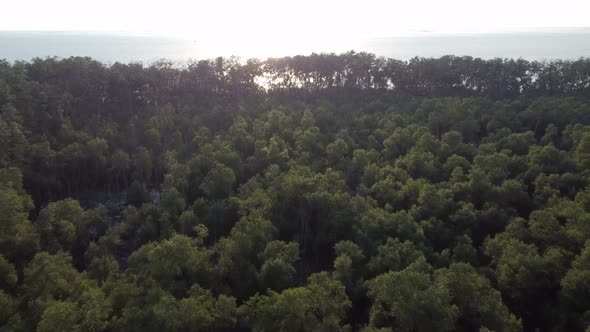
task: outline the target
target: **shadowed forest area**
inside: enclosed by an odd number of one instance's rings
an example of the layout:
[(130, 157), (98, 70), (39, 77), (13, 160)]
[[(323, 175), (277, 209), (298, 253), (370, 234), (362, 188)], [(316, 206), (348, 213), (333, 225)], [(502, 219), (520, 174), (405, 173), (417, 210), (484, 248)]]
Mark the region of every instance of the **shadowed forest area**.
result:
[(35, 59), (29, 62), (0, 63), (0, 331), (536, 331), (588, 331), (590, 321), (590, 60), (537, 62), (450, 56), (399, 61), (351, 51), (343, 54), (318, 54), (262, 60), (226, 58), (194, 62), (182, 67), (163, 60), (150, 65), (116, 63), (108, 65), (82, 57)]

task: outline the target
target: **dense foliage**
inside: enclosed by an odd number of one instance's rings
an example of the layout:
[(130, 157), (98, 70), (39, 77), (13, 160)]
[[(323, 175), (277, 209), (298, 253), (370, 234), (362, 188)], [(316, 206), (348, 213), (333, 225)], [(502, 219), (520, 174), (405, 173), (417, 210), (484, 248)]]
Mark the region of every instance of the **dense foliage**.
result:
[(416, 58), (406, 62), (351, 52), (242, 62), (232, 58), (195, 62), (182, 69), (163, 61), (150, 66), (117, 63), (107, 66), (87, 58), (35, 59), (30, 62), (0, 63), (0, 331), (186, 331), (211, 330), (300, 331), (454, 331), (586, 330), (590, 322), (590, 60), (542, 62), (445, 56), (439, 59)]

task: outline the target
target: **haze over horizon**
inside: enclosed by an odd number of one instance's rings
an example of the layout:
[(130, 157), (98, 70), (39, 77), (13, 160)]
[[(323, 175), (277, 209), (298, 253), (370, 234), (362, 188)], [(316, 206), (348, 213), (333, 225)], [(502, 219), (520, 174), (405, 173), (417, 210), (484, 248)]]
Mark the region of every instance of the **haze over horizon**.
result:
[(295, 37), (313, 39), (317, 36), (334, 35), (372, 37), (400, 35), (417, 32), (452, 33), (471, 33), (548, 28), (575, 28), (590, 27), (590, 2), (581, 0), (564, 0), (557, 6), (550, 0), (534, 1), (530, 0), (520, 1), (500, 0), (483, 7), (466, 0), (441, 1), (429, 0), (406, 2), (401, 1), (367, 0), (361, 5), (352, 1), (320, 1), (306, 0), (290, 3), (286, 2), (279, 4), (271, 0), (235, 1), (230, 0), (185, 2), (181, 0), (170, 0), (163, 5), (157, 1), (125, 1), (105, 0), (90, 6), (70, 0), (43, 1), (35, 0), (25, 0), (5, 3), (5, 13), (26, 13), (26, 15), (6, 15), (0, 23), (0, 30), (19, 31), (84, 31), (184, 38), (199, 40), (248, 38), (264, 40)]
[(367, 0), (362, 5), (351, 1), (319, 1), (277, 2), (268, 0), (236, 1), (228, 0), (187, 2), (179, 0), (170, 0), (163, 4), (156, 1), (122, 1), (108, 0), (82, 5), (72, 0), (41, 1), (40, 0), (11, 1), (3, 7), (8, 14), (0, 23), (0, 58), (11, 60), (29, 60), (34, 57), (57, 56), (89, 56), (102, 61), (152, 61), (162, 58), (178, 61), (226, 56), (265, 58), (327, 52), (364, 51), (387, 57), (407, 59), (417, 56), (436, 57), (448, 54), (469, 55), (485, 58), (506, 57), (537, 59), (573, 59), (590, 54), (590, 23), (590, 2), (578, 0), (563, 0), (558, 7), (549, 1), (518, 1), (502, 0), (483, 6), (464, 0), (441, 1), (425, 0), (408, 2), (377, 0)]

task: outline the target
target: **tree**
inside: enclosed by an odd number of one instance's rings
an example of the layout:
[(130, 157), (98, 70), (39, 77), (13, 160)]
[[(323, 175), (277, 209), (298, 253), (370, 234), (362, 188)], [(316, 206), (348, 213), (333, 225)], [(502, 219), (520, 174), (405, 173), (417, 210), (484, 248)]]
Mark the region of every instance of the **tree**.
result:
[(43, 332), (60, 331), (78, 331), (77, 321), (79, 320), (79, 313), (75, 303), (69, 302), (55, 302), (48, 307), (43, 313), (43, 315), (37, 327), (37, 331)]
[(133, 156), (134, 174), (134, 179), (148, 184), (151, 179), (153, 170), (152, 158), (148, 149), (140, 145)]
[(286, 288), (292, 283), (294, 275), (296, 271), (293, 265), (299, 258), (299, 245), (295, 242), (287, 243), (275, 240), (268, 243), (262, 254), (264, 261), (260, 269), (259, 276), (260, 283), (262, 286), (270, 289), (279, 290)]
[[(19, 318), (17, 313), (15, 316), (17, 309), (17, 304), (16, 300), (2, 290), (0, 290), (0, 329), (9, 331), (11, 327), (18, 327), (18, 322), (14, 322), (14, 320), (20, 320), (20, 316)], [(17, 323), (16, 326), (11, 326), (11, 317), (13, 321), (12, 324)]]
[[(495, 277), (497, 281), (499, 290), (513, 303), (517, 304), (514, 310), (517, 314), (522, 316), (525, 323), (524, 327), (527, 328), (527, 323), (533, 326), (542, 326), (546, 324), (551, 324), (556, 319), (552, 314), (551, 302), (554, 297), (553, 293), (558, 289), (559, 281), (565, 272), (562, 267), (567, 258), (567, 253), (557, 248), (548, 249), (542, 257), (534, 245), (524, 243), (517, 239), (500, 234), (484, 244), (484, 253), (492, 258), (491, 266), (495, 269)], [(552, 289), (552, 293), (539, 291), (543, 289)], [(544, 305), (534, 304), (540, 302)]]
[(412, 242), (408, 241), (401, 242), (396, 238), (388, 238), (386, 243), (378, 247), (377, 254), (372, 257), (367, 266), (374, 276), (390, 271), (398, 271), (404, 269), (420, 258), (425, 256), (423, 254)]
[(111, 305), (100, 288), (90, 288), (83, 293), (78, 301), (78, 308), (80, 317), (79, 328), (82, 331), (87, 331), (98, 332), (106, 330), (109, 326), (108, 322), (111, 312)]
[(460, 315), (457, 321), (457, 328), (464, 330), (475, 330), (485, 328), (498, 331), (522, 331), (522, 324), (508, 309), (502, 301), (500, 292), (491, 287), (489, 280), (477, 273), (473, 267), (465, 263), (456, 263), (447, 268), (436, 271), (435, 278), (436, 282), (442, 284), (449, 292), (451, 299), (451, 303), (457, 306), (460, 312)]
[[(263, 253), (267, 245), (275, 238), (277, 231), (270, 221), (255, 215), (240, 220), (232, 229), (228, 237), (220, 240), (215, 246), (215, 250), (218, 255), (217, 264), (215, 268), (217, 272), (228, 287), (231, 287), (233, 293), (239, 298), (246, 297), (253, 294), (258, 286), (256, 284), (259, 267), (262, 263), (264, 256), (259, 254)], [(283, 272), (288, 272), (282, 276), (290, 274), (288, 266)], [(288, 247), (292, 254), (293, 248), (293, 244)], [(289, 261), (294, 258), (291, 254)]]
[(373, 302), (371, 307), (369, 323), (371, 327), (379, 328), (392, 326), (403, 331), (430, 331), (435, 330), (446, 331), (454, 329), (455, 322), (460, 313), (459, 308), (451, 302), (451, 297), (448, 289), (441, 285), (433, 282), (431, 276), (422, 272), (414, 271), (410, 267), (402, 271), (394, 271), (383, 274), (367, 282), (368, 295)]
[(309, 276), (306, 287), (291, 288), (279, 293), (272, 291), (267, 295), (257, 295), (249, 299), (238, 311), (246, 326), (255, 331), (267, 331), (271, 330), (292, 331), (331, 330), (341, 330), (343, 320), (347, 311), (350, 307), (350, 302), (345, 294), (344, 287), (341, 283), (331, 278), (326, 272)]
[(109, 216), (109, 212), (107, 207), (101, 204), (92, 209), (85, 210), (83, 213), (82, 224), (78, 233), (78, 248), (75, 250), (83, 250), (87, 248), (90, 242), (99, 240), (108, 230), (112, 223), (112, 221)]
[[(24, 277), (23, 281), (27, 286), (26, 290), (23, 295), (26, 305), (32, 314), (29, 322), (34, 324), (40, 320), (44, 311), (53, 303), (58, 300), (67, 301), (76, 301), (82, 293), (84, 285), (82, 276), (79, 273), (72, 265), (71, 257), (67, 254), (61, 251), (53, 255), (43, 252), (38, 253), (28, 265), (24, 268)], [(55, 309), (57, 317), (63, 317), (68, 314), (62, 315), (63, 311), (71, 308), (71, 306), (60, 306)]]
[(581, 138), (577, 146), (575, 151), (576, 159), (578, 166), (580, 170), (586, 170), (590, 169), (590, 135), (586, 132)]
[[(160, 292), (154, 296), (149, 309), (152, 314), (151, 316), (141, 316), (136, 318), (142, 319), (142, 322), (148, 324), (143, 328), (152, 331), (168, 330), (175, 331), (207, 330), (218, 329), (230, 329), (234, 327), (236, 323), (236, 306), (234, 298), (223, 295), (215, 297), (208, 290), (201, 288), (198, 284), (194, 284), (187, 293), (187, 296), (180, 299), (177, 299), (168, 293)], [(124, 323), (130, 325), (131, 328), (136, 327), (138, 322), (129, 321)]]
[(129, 257), (129, 264), (128, 273), (135, 274), (139, 276), (145, 276), (153, 278), (162, 288), (176, 294), (181, 294), (185, 291), (194, 283), (199, 282), (200, 284), (207, 285), (211, 282), (211, 267), (209, 261), (210, 251), (201, 247), (203, 239), (201, 238), (194, 239), (183, 235), (174, 235), (169, 239), (156, 243), (152, 242), (142, 246)]
[(67, 301), (57, 301), (50, 304), (45, 310), (37, 327), (37, 331), (90, 331), (95, 332), (104, 331), (107, 327), (107, 321), (110, 311), (110, 307), (103, 294), (98, 287), (85, 292), (81, 297), (78, 303)]
[(572, 261), (572, 266), (561, 280), (561, 292), (565, 303), (568, 309), (568, 317), (572, 321), (572, 327), (583, 329), (588, 306), (588, 296), (590, 289), (588, 286), (590, 281), (590, 242), (587, 242), (582, 252)]
[[(131, 160), (128, 154), (124, 151), (118, 148), (111, 156), (111, 166), (114, 176), (115, 186), (118, 187), (121, 185), (125, 188), (127, 185), (128, 177), (127, 175), (131, 165)], [(121, 183), (118, 181), (124, 181)]]
[(364, 274), (364, 265), (366, 258), (362, 250), (358, 245), (351, 241), (347, 240), (336, 243), (334, 247), (336, 255), (334, 262), (334, 277), (342, 282), (347, 288), (351, 288), (355, 282), (361, 278)]
[(18, 279), (17, 272), (14, 266), (1, 255), (0, 256), (0, 289), (5, 291), (9, 291), (16, 287)]
[(396, 237), (401, 241), (410, 241), (414, 243), (419, 243), (424, 241), (424, 232), (420, 225), (413, 220), (410, 214), (403, 210), (395, 213), (390, 213), (382, 209), (376, 209), (374, 208), (367, 211), (363, 214), (358, 225), (357, 232), (361, 243), (365, 244), (370, 249), (370, 253), (375, 252), (379, 245), (383, 244), (391, 237)]
[(72, 251), (77, 241), (81, 240), (86, 237), (83, 221), (83, 211), (78, 201), (70, 199), (60, 201), (51, 203), (42, 209), (36, 222), (36, 226), (40, 236), (41, 247), (50, 253), (55, 253), (60, 250), (67, 251)]
[(130, 186), (127, 190), (127, 201), (131, 204), (135, 206), (141, 206), (141, 204), (149, 202), (151, 199), (150, 194), (145, 184), (136, 180), (130, 185)]
[(4, 255), (8, 260), (15, 262), (19, 266), (29, 259), (35, 254), (39, 247), (39, 241), (38, 236), (33, 226), (28, 220), (28, 216), (33, 207), (33, 203), (30, 197), (26, 193), (22, 185), (22, 174), (18, 169), (14, 168), (8, 169), (0, 169), (0, 253)]
[(328, 159), (331, 165), (338, 167), (344, 160), (349, 151), (349, 148), (346, 142), (342, 138), (338, 138), (333, 142), (326, 146), (326, 151)]
[(233, 190), (236, 183), (236, 178), (232, 169), (222, 164), (217, 163), (206, 175), (199, 187), (210, 199), (218, 199), (227, 198)]
[(119, 271), (120, 267), (117, 261), (113, 256), (109, 255), (103, 255), (99, 256), (93, 257), (92, 258), (87, 268), (87, 271), (90, 278), (97, 280), (101, 284), (111, 275)]

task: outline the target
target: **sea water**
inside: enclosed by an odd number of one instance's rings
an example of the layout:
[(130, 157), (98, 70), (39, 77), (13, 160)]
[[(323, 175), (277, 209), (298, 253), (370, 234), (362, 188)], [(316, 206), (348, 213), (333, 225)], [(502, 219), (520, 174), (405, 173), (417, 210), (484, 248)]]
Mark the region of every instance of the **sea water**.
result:
[(445, 55), (467, 55), (484, 58), (523, 58), (529, 60), (575, 59), (590, 56), (590, 29), (549, 29), (525, 31), (490, 33), (466, 33), (440, 34), (427, 32), (386, 37), (356, 36), (347, 36), (343, 35), (308, 38), (286, 38), (265, 39), (263, 35), (250, 39), (246, 38), (228, 39), (200, 39), (161, 37), (106, 33), (84, 32), (26, 32), (0, 31), (0, 59), (11, 61), (23, 60), (28, 61), (36, 57), (42, 58), (55, 56), (62, 58), (73, 56), (88, 56), (105, 63), (124, 62), (142, 62), (147, 64), (160, 59), (166, 59), (179, 62), (214, 58), (218, 56), (238, 56), (242, 59), (276, 57), (325, 52), (345, 52), (350, 50), (370, 52), (380, 56), (405, 60), (415, 57), (439, 57)]

